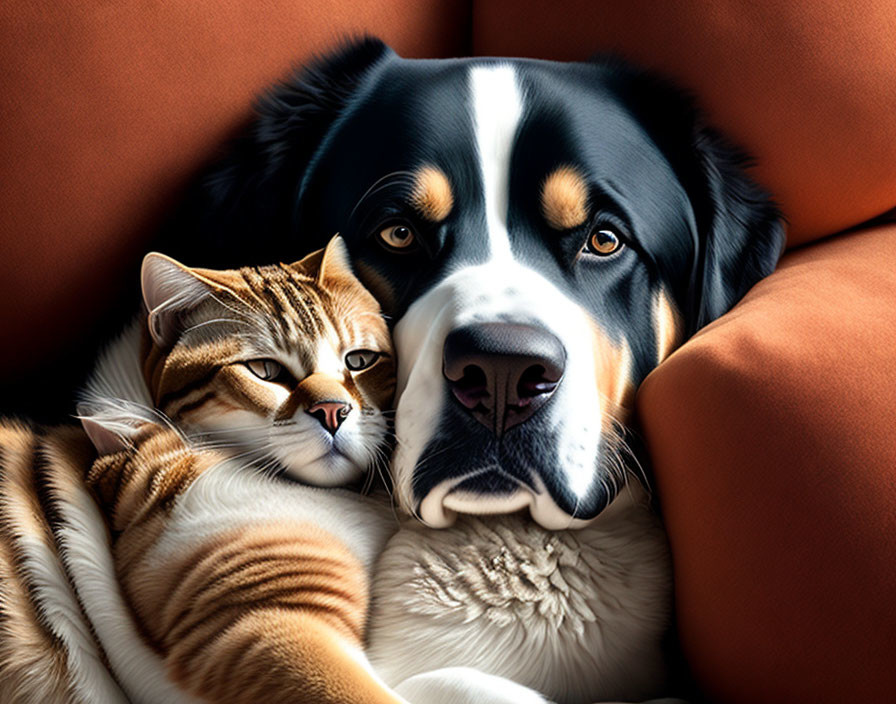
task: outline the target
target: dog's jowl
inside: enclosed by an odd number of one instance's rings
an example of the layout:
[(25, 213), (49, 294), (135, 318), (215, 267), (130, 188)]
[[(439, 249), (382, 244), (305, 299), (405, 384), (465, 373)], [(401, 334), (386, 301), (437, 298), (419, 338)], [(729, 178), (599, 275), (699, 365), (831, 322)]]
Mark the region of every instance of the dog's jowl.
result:
[[(197, 199), (221, 260), (245, 260), (248, 245), (260, 261), (314, 248), (338, 231), (346, 239), (358, 274), (378, 297), (392, 321), (399, 364), (393, 473), (400, 505), (432, 526), (449, 526), (458, 513), (493, 514), (527, 509), (544, 528), (579, 527), (599, 515), (625, 484), (627, 438), (634, 392), (650, 370), (698, 328), (725, 312), (774, 267), (784, 238), (776, 207), (743, 172), (740, 155), (701, 122), (690, 101), (665, 83), (611, 59), (572, 64), (512, 59), (405, 60), (375, 40), (364, 40), (298, 74), (261, 104), (258, 121)], [(314, 233), (320, 241), (299, 241), (299, 233)]]

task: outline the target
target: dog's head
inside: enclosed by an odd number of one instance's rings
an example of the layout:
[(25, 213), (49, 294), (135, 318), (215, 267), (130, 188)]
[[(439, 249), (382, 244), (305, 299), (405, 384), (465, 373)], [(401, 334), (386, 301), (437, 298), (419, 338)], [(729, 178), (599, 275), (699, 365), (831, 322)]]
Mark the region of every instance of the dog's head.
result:
[(254, 130), (210, 183), (214, 230), (273, 254), (291, 237), (300, 248), (318, 244), (297, 238), (343, 234), (358, 273), (393, 319), (398, 368), (394, 478), (401, 505), (435, 527), (449, 525), (455, 513), (502, 513), (529, 507), (534, 518), (546, 527), (577, 525), (598, 515), (625, 482), (622, 448), (634, 392), (643, 378), (691, 333), (728, 310), (756, 281), (774, 268), (784, 236), (777, 209), (743, 171), (741, 156), (703, 124), (688, 99), (662, 81), (611, 59), (571, 64), (502, 59), (404, 60), (376, 40), (365, 40), (307, 69), (263, 101)]

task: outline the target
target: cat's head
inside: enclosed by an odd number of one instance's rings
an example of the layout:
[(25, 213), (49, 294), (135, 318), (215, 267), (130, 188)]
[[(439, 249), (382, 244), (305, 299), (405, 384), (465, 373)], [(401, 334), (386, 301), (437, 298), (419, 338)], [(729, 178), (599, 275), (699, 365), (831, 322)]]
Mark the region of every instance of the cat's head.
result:
[(288, 476), (317, 485), (332, 486), (354, 481), (383, 454), (388, 424), (384, 412), (389, 408), (394, 390), (395, 363), (389, 333), (376, 301), (353, 275), (342, 240), (336, 236), (326, 248), (294, 263), (222, 271), (190, 268), (158, 253), (148, 254), (143, 263), (142, 283), (147, 325), (144, 374), (153, 404), (192, 438), (243, 456), (258, 466), (283, 469)]

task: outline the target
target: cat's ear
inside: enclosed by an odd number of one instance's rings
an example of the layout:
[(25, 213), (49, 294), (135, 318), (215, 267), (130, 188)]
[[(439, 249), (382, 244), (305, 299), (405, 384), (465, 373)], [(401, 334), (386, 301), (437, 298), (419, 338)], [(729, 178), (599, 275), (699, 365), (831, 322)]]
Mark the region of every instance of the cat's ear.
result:
[(93, 418), (84, 416), (80, 418), (83, 429), (93, 444), (99, 455), (113, 454), (127, 448), (128, 443), (125, 437), (109, 428)]
[(316, 279), (318, 284), (323, 284), (328, 281), (345, 280), (357, 281), (353, 273), (349, 254), (343, 238), (337, 233), (328, 243), (323, 252)]
[(136, 433), (137, 427), (133, 422), (128, 422), (120, 418), (96, 412), (94, 408), (83, 403), (79, 403), (77, 407), (77, 417), (81, 421), (82, 427), (99, 455), (113, 454), (130, 447), (130, 439)]
[(143, 289), (143, 298), (148, 314), (147, 323), (152, 338), (158, 346), (169, 344), (177, 333), (181, 317), (186, 312), (194, 308), (210, 296), (218, 300), (223, 296), (236, 296), (229, 287), (228, 278), (234, 276), (233, 272), (207, 269), (192, 269), (171, 258), (157, 252), (150, 252), (143, 260), (143, 269), (140, 276)]
[(337, 234), (329, 242), (325, 248), (311, 253), (301, 260), (290, 265), (291, 268), (315, 279), (318, 285), (323, 285), (328, 282), (350, 282), (360, 284), (353, 273), (349, 254), (343, 238)]
[(76, 416), (81, 423), (83, 429), (100, 455), (112, 454), (132, 447), (133, 440), (149, 424), (156, 424), (151, 411), (145, 407), (122, 400), (106, 397), (100, 397), (78, 401), (76, 408)]
[(325, 249), (320, 249), (309, 254), (302, 259), (290, 264), (289, 268), (299, 273), (315, 278), (320, 268)]
[(224, 287), (218, 282), (214, 281), (203, 271), (190, 268), (165, 255), (153, 252), (147, 255), (143, 261), (141, 276), (143, 298), (148, 314), (148, 326), (151, 335), (156, 344), (163, 345), (170, 343), (177, 332), (180, 317), (184, 312), (194, 308), (208, 296), (223, 291)]

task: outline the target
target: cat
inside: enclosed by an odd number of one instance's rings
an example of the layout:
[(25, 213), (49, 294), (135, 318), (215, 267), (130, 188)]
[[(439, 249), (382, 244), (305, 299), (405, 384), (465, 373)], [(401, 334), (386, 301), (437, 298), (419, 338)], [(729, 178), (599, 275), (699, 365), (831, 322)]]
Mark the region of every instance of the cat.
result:
[(103, 355), (78, 407), (84, 428), (38, 429), (13, 420), (0, 423), (0, 699), (4, 702), (251, 702), (263, 695), (276, 701), (397, 703), (403, 701), (381, 682), (367, 664), (362, 651), (371, 565), (397, 525), (383, 501), (334, 487), (355, 481), (386, 457), (387, 412), (394, 388), (394, 360), (388, 332), (376, 302), (354, 277), (338, 236), (324, 249), (294, 264), (221, 271), (191, 269), (157, 253), (146, 256), (142, 277), (146, 314)]

